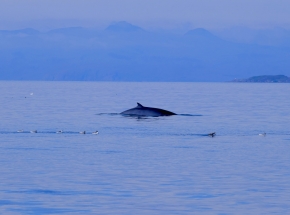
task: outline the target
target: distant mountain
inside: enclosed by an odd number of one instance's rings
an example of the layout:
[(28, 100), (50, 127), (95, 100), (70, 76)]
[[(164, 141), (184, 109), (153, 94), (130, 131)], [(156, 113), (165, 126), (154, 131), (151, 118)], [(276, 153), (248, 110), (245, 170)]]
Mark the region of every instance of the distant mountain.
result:
[(250, 77), (258, 73), (267, 75), (278, 74), (290, 75), (290, 47), (284, 46), (268, 46), (245, 43), (239, 43), (222, 39), (206, 29), (201, 28), (193, 29), (185, 34), (168, 31), (148, 31), (127, 22), (117, 22), (102, 30), (79, 27), (75, 27), (55, 29), (47, 32), (39, 32), (33, 29), (23, 29), (11, 31), (0, 31), (0, 80), (47, 80), (126, 81), (205, 81), (210, 82), (231, 80), (235, 77)]
[(106, 31), (117, 32), (131, 32), (144, 31), (143, 29), (137, 26), (131, 24), (125, 21), (120, 21), (122, 22), (118, 22), (111, 25), (106, 28)]
[(24, 28), (26, 29), (14, 30), (0, 30), (0, 36), (1, 34), (4, 35), (16, 35), (18, 34), (33, 35), (39, 34), (40, 32), (34, 29), (30, 28)]
[(215, 39), (219, 39), (219, 38), (210, 32), (205, 29), (201, 28), (198, 28), (191, 30), (186, 33), (185, 36), (189, 37), (202, 38)]
[(264, 75), (262, 76), (254, 76), (247, 79), (234, 79), (233, 82), (243, 82), (260, 83), (290, 83), (290, 77), (288, 77), (284, 75)]
[(237, 45), (223, 40), (222, 39), (214, 35), (214, 34), (207, 30), (202, 28), (197, 28), (187, 32), (183, 37), (185, 43), (187, 44), (188, 48), (192, 48), (191, 52), (195, 53), (195, 57), (200, 58), (200, 57), (208, 60), (212, 62), (215, 61), (220, 61), (221, 56), (233, 51), (229, 49), (231, 49)]

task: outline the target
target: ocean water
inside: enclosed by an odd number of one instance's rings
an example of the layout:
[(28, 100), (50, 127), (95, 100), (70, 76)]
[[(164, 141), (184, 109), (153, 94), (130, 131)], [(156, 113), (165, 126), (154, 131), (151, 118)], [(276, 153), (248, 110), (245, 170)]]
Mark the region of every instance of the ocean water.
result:
[[(288, 214), (290, 209), (290, 84), (211, 83), (114, 83), (92, 82), (10, 82), (0, 81), (0, 214), (134, 214)], [(145, 106), (162, 108), (180, 114), (175, 116), (138, 118), (121, 116), (117, 113), (136, 106), (136, 101)], [(211, 132), (217, 132), (213, 138), (206, 135)], [(100, 131), (98, 135), (91, 134), (96, 130)], [(63, 130), (62, 134), (56, 134), (57, 130)], [(85, 130), (87, 134), (83, 135), (78, 133)], [(36, 129), (39, 133), (29, 133)], [(257, 135), (265, 132), (266, 136)], [(24, 132), (18, 133), (21, 128)]]

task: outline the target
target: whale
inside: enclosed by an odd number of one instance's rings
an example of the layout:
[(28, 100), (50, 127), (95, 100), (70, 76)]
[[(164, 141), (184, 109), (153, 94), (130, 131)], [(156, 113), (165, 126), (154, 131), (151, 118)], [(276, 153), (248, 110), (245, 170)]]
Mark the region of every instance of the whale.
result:
[(177, 115), (177, 114), (170, 111), (169, 111), (162, 109), (150, 107), (146, 107), (142, 105), (139, 103), (137, 103), (137, 105), (135, 108), (129, 109), (120, 113), (122, 115), (132, 116), (145, 117), (153, 117), (166, 116)]

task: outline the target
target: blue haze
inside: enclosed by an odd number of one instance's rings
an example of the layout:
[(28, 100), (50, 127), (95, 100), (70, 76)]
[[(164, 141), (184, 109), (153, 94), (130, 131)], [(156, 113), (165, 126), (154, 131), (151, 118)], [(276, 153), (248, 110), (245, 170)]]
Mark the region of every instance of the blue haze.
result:
[(285, 29), (274, 29), (266, 31), (252, 31), (248, 29), (230, 29), (214, 33), (202, 28), (197, 28), (184, 33), (173, 33), (169, 31), (150, 31), (126, 22), (117, 22), (102, 30), (90, 28), (77, 27), (56, 29), (46, 32), (40, 32), (34, 29), (26, 29), (10, 31), (4, 30), (0, 31), (0, 80), (41, 80), (108, 81), (203, 81), (229, 81), (235, 78), (245, 78), (257, 75), (290, 75), (290, 32)]
[(23, 28), (29, 26), (43, 29), (50, 28), (74, 26), (94, 26), (101, 23), (109, 23), (116, 20), (126, 20), (138, 25), (171, 27), (181, 25), (203, 26), (207, 28), (219, 28), (227, 26), (248, 26), (258, 28), (264, 26), (278, 26), (289, 27), (290, 14), (288, 9), (290, 6), (289, 0), (280, 0), (278, 2), (271, 0), (256, 1), (248, 0), (221, 0), (217, 1), (211, 0), (178, 0), (168, 0), (165, 2), (161, 0), (149, 0), (145, 1), (127, 0), (108, 0), (104, 1), (88, 0), (84, 1), (80, 0), (64, 0), (60, 1), (54, 0), (29, 0), (29, 2), (18, 0), (11, 0), (7, 1), (1, 1), (0, 14), (1, 14), (0, 29), (10, 29)]
[[(289, 101), (288, 97), (290, 85), (286, 84), (190, 83), (141, 83), (77, 82), (1, 82), (0, 83), (0, 136), (1, 140), (0, 151), (0, 214), (203, 214), (287, 214), (290, 209), (290, 160)], [(137, 102), (149, 106), (163, 108), (181, 114), (191, 114), (200, 116), (178, 116), (139, 119), (125, 117), (115, 114), (135, 106)], [(216, 138), (207, 137), (206, 133), (217, 131)], [(85, 130), (89, 133), (83, 136), (77, 132)], [(39, 133), (32, 134), (28, 131), (37, 129)], [(99, 135), (91, 135), (94, 130), (99, 130)], [(63, 128), (64, 134), (54, 133)], [(264, 132), (268, 133), (265, 137), (257, 135)], [(24, 129), (25, 133), (16, 133), (20, 129)]]

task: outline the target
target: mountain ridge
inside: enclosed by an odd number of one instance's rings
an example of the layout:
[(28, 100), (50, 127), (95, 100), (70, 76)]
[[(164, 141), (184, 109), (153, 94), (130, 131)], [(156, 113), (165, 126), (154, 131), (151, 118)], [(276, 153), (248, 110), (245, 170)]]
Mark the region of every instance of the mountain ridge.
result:
[[(6, 31), (0, 35), (0, 80), (80, 80), (105, 81), (223, 81), (231, 80), (235, 77), (250, 77), (260, 73), (267, 75), (276, 74), (289, 74), (290, 68), (290, 48), (236, 43), (222, 39), (214, 33), (203, 28), (192, 29), (184, 34), (179, 34), (163, 31), (162, 33), (146, 30), (126, 22), (117, 22), (103, 29), (75, 27), (55, 29), (45, 32), (40, 32), (36, 30), (19, 30), (11, 31), (7, 37)], [(113, 26), (113, 31), (107, 29)], [(24, 34), (26, 31), (32, 34)]]

